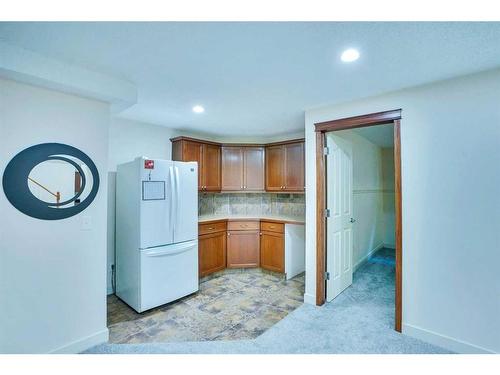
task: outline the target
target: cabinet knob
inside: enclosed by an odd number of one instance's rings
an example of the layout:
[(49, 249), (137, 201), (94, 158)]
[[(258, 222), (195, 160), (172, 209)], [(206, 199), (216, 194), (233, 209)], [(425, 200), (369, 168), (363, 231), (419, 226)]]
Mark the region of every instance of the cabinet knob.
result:
[(230, 236), (230, 233), (228, 231), (227, 236)]

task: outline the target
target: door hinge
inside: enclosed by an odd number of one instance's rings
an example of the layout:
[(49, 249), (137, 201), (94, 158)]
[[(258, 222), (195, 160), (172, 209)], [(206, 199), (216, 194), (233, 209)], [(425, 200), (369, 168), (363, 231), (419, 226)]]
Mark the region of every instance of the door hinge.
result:
[(329, 155), (329, 147), (324, 147), (323, 153), (325, 154), (323, 155)]
[(330, 209), (325, 209), (324, 216), (325, 214), (325, 218), (331, 217), (330, 216)]
[(330, 273), (329, 272), (325, 272), (324, 277), (325, 280), (330, 280)]

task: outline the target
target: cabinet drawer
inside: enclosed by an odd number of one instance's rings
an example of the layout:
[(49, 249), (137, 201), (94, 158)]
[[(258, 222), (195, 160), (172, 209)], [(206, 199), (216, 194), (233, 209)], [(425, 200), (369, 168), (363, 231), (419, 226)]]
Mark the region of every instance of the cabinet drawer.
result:
[(268, 231), (280, 233), (284, 233), (284, 224), (282, 223), (268, 222), (262, 221), (260, 227), (262, 232), (263, 231)]
[(226, 230), (226, 222), (224, 221), (218, 221), (220, 222), (216, 222), (199, 224), (199, 235), (207, 234)]
[(228, 231), (249, 230), (259, 230), (259, 222), (257, 221), (229, 221), (227, 227)]

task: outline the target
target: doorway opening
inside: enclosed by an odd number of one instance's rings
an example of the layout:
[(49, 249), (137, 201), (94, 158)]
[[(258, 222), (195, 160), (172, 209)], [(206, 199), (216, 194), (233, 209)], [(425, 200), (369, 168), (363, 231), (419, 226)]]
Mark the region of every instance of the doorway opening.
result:
[[(317, 257), (316, 304), (321, 305), (333, 299), (352, 284), (354, 270), (363, 265), (367, 260), (371, 262), (389, 262), (395, 257), (394, 287), (395, 291), (395, 329), (401, 333), (402, 311), (402, 247), (401, 192), (401, 159), (400, 128), (401, 110), (396, 110), (330, 121), (316, 124), (317, 204)], [(353, 195), (365, 193), (374, 195), (368, 199)], [(359, 228), (355, 215), (362, 215)], [(366, 188), (365, 184), (374, 184), (375, 188)], [(363, 207), (363, 198), (367, 204)], [(393, 252), (388, 248), (395, 247)]]

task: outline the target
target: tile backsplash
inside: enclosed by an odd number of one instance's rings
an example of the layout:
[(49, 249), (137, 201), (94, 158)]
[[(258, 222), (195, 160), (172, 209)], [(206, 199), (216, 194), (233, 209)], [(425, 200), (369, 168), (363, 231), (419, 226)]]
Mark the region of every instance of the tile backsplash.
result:
[(301, 217), (305, 215), (305, 194), (249, 193), (199, 193), (199, 215), (262, 215), (275, 215), (296, 216)]

